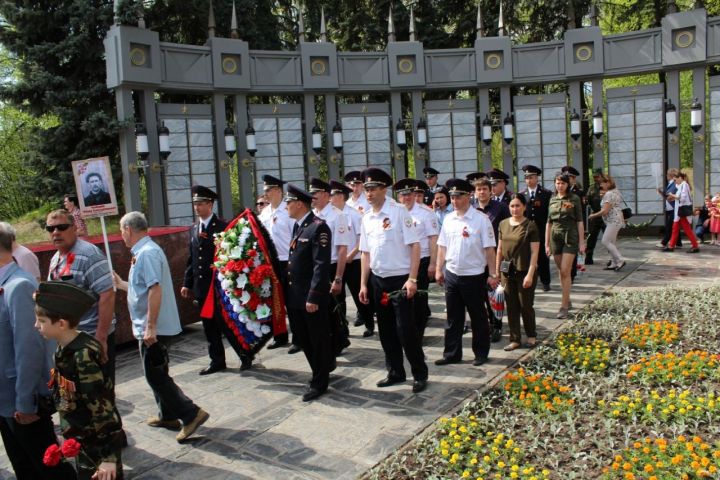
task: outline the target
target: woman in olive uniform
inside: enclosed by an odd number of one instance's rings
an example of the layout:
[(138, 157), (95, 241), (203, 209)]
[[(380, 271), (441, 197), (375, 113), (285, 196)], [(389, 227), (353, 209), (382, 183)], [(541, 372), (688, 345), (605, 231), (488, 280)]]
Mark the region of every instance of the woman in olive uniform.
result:
[(562, 300), (561, 307), (556, 317), (560, 319), (566, 318), (570, 307), (571, 269), (577, 252), (584, 253), (585, 249), (585, 241), (581, 201), (579, 197), (569, 191), (570, 180), (567, 175), (562, 173), (555, 176), (555, 184), (556, 192), (550, 200), (548, 220), (546, 227), (545, 242), (545, 247), (548, 257), (552, 254), (560, 274), (560, 280), (562, 288)]

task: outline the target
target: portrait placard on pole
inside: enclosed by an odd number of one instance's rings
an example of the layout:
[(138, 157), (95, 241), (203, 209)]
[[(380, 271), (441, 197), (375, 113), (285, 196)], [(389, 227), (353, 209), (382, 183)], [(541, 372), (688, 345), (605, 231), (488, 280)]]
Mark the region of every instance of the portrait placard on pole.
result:
[(83, 160), (73, 161), (72, 166), (81, 214), (82, 218), (98, 217), (118, 214), (117, 200), (108, 156)]

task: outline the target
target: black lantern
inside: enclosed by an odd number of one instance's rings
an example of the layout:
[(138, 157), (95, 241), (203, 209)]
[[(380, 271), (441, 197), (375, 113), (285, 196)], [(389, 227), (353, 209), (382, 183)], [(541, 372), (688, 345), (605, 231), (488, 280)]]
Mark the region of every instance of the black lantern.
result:
[(487, 114), (485, 118), (482, 122), (481, 129), (481, 139), (486, 146), (490, 145), (492, 141), (492, 122)]
[(224, 131), (225, 150), (228, 157), (233, 157), (237, 150), (237, 147), (234, 130), (231, 126), (227, 125)]
[(427, 146), (427, 127), (425, 121), (423, 117), (421, 117), (419, 122), (417, 126), (417, 142), (419, 146), (423, 149)]
[(603, 115), (601, 111), (600, 112), (600, 107), (598, 107), (593, 115), (593, 133), (596, 139), (600, 139), (603, 134)]
[(508, 145), (512, 143), (514, 136), (513, 125), (514, 127), (514, 121), (509, 111), (503, 121), (503, 139)]
[(336, 152), (340, 153), (343, 149), (343, 143), (342, 128), (338, 120), (336, 120), (336, 124), (333, 127), (333, 147)]
[(169, 142), (169, 130), (162, 121), (160, 127), (158, 128), (159, 150), (160, 155), (163, 160), (167, 159), (171, 153)]
[(581, 134), (581, 123), (580, 116), (574, 108), (572, 113), (570, 116), (570, 135), (573, 140), (576, 141), (580, 138)]
[(670, 99), (668, 99), (665, 108), (665, 119), (666, 123), (665, 127), (667, 132), (671, 134), (674, 133), (678, 126), (677, 119), (677, 112), (675, 106)]
[(691, 106), (691, 129), (696, 133), (701, 129), (703, 124), (702, 107), (697, 98), (695, 98)]
[(245, 131), (246, 144), (248, 153), (252, 156), (256, 155), (257, 149), (255, 131), (251, 122)]
[(316, 155), (319, 155), (322, 149), (322, 132), (319, 126), (315, 124), (312, 129), (312, 148)]
[(143, 160), (147, 159), (149, 152), (149, 146), (148, 142), (147, 131), (144, 125), (141, 123), (136, 125), (135, 131), (136, 141), (136, 147), (137, 155)]
[(402, 150), (406, 150), (407, 146), (405, 126), (401, 117), (396, 126), (396, 145)]

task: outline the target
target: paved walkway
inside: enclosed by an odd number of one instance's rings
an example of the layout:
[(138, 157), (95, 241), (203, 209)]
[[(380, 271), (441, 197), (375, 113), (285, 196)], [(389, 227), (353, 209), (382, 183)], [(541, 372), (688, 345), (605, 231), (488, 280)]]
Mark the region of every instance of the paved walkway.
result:
[[(117, 397), (130, 445), (123, 453), (127, 478), (140, 479), (347, 479), (356, 478), (414, 437), (438, 417), (451, 411), (479, 388), (499, 375), (528, 351), (524, 349), (506, 353), (501, 349), (508, 343), (506, 331), (502, 342), (493, 344), (490, 364), (473, 368), (469, 335), (465, 337), (465, 359), (462, 364), (438, 367), (431, 363), (442, 355), (443, 298), (435, 286), (431, 292), (432, 319), (426, 334), (425, 350), (430, 370), (428, 389), (417, 396), (411, 393), (411, 382), (380, 390), (374, 384), (385, 376), (383, 355), (377, 335), (368, 339), (361, 338), (362, 328), (351, 327), (352, 345), (338, 363), (338, 369), (332, 374), (329, 393), (314, 402), (303, 403), (300, 399), (310, 374), (303, 354), (289, 355), (285, 349), (260, 352), (253, 370), (239, 373), (239, 362), (228, 347), (229, 370), (202, 378), (196, 373), (207, 364), (202, 327), (198, 324), (190, 326), (171, 348), (171, 373), (186, 393), (211, 414), (210, 420), (188, 444), (180, 445), (174, 440), (174, 432), (146, 427), (143, 420), (156, 413), (154, 401), (142, 376), (138, 353), (132, 347), (119, 352), (117, 372)], [(598, 248), (598, 263), (577, 279), (572, 296), (574, 307), (581, 308), (608, 289), (716, 282), (720, 276), (720, 247), (704, 247), (699, 255), (690, 255), (679, 250), (671, 255), (655, 249), (651, 240), (623, 239), (620, 250), (630, 259), (623, 272), (602, 271), (606, 258), (603, 247)], [(553, 276), (553, 291), (539, 294), (536, 301), (539, 339), (544, 338), (563, 322), (553, 318), (559, 306), (558, 281)], [(14, 478), (3, 449), (0, 458), (0, 480)]]

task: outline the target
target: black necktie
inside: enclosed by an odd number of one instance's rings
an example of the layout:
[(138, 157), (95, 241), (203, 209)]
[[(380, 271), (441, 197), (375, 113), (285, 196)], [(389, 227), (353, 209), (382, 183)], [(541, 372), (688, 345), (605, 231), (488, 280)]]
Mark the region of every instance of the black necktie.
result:
[(534, 202), (535, 196), (535, 191), (533, 191), (532, 193), (531, 191), (530, 201), (531, 203)]
[(293, 238), (296, 237), (297, 234), (299, 229), (299, 224), (296, 222), (293, 227), (293, 231), (292, 234)]
[(201, 222), (200, 227), (200, 233), (204, 233), (206, 232), (206, 228), (205, 224)]

